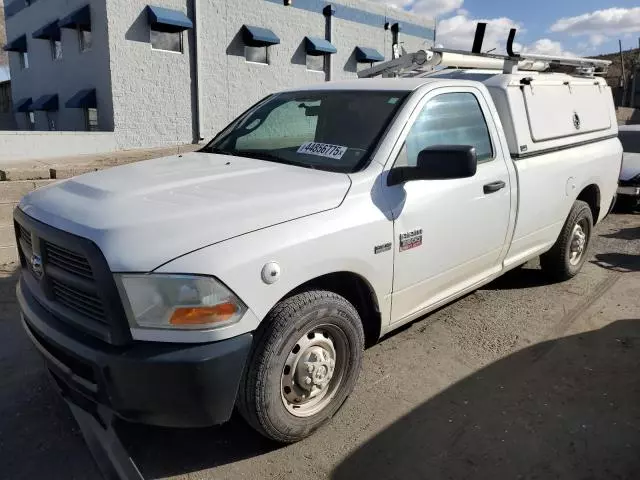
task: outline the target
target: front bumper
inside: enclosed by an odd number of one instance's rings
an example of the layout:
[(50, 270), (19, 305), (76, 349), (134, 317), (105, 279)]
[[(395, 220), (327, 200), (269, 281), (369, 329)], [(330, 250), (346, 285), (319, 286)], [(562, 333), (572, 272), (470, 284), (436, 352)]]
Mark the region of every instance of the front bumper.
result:
[(62, 394), (80, 404), (100, 404), (126, 420), (154, 425), (174, 427), (198, 427), (223, 423), (229, 419), (234, 408), (239, 382), (252, 345), (252, 334), (248, 333), (223, 341), (201, 344), (166, 344), (150, 342), (134, 342), (125, 346), (113, 346), (84, 334), (57, 319), (36, 300), (21, 277), (17, 287), (17, 296), (21, 311), (23, 324), (28, 336), (43, 356), (47, 366)]

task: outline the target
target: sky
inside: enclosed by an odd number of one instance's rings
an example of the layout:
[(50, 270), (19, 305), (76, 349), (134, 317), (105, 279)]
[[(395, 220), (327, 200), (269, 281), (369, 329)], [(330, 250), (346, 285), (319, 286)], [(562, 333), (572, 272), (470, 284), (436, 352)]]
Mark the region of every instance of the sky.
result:
[(471, 49), (476, 25), (479, 20), (489, 22), (483, 46), (484, 51), (494, 48), (503, 53), (509, 30), (514, 27), (518, 29), (514, 51), (555, 55), (592, 55), (618, 52), (618, 39), (622, 40), (624, 49), (637, 48), (640, 35), (640, 0), (374, 0), (380, 3), (391, 5), (419, 14), (437, 18), (437, 43), (449, 48)]

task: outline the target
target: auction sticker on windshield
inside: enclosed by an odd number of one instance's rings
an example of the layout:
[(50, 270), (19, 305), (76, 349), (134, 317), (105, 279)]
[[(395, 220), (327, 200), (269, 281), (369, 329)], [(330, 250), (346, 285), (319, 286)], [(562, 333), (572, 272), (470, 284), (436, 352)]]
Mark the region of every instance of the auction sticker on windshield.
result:
[(341, 159), (348, 149), (347, 147), (335, 145), (313, 142), (306, 142), (300, 146), (296, 153), (300, 153), (332, 158), (337, 160)]

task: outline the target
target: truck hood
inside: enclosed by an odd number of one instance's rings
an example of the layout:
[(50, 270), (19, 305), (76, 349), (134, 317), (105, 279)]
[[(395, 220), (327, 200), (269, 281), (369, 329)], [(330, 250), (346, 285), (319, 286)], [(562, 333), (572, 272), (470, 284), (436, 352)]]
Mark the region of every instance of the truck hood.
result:
[(623, 155), (623, 160), (622, 167), (620, 175), (620, 180), (626, 181), (631, 179), (636, 176), (640, 174), (640, 153), (632, 153), (624, 152)]
[(253, 159), (194, 152), (186, 154), (141, 162), (87, 174), (39, 189), (23, 198), (19, 207), (28, 215), (46, 224), (91, 240), (99, 246), (113, 272), (150, 271), (181, 255), (252, 231), (338, 207), (344, 199), (351, 183), (348, 175), (321, 171)]

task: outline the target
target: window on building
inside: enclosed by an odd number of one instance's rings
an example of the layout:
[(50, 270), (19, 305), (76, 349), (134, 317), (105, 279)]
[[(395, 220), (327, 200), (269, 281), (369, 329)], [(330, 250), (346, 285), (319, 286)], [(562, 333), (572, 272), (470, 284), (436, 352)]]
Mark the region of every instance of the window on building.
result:
[(314, 71), (325, 72), (326, 55), (311, 55), (307, 54), (306, 58), (306, 62), (307, 70)]
[(245, 58), (247, 62), (259, 63), (264, 64), (269, 64), (269, 54), (267, 46), (251, 46), (247, 45), (245, 48)]
[(56, 112), (51, 111), (47, 111), (46, 114), (48, 130), (51, 131), (56, 131), (57, 129), (57, 123)]
[(26, 113), (27, 125), (29, 130), (35, 130), (35, 113), (32, 111)]
[(50, 40), (51, 51), (53, 60), (57, 60), (61, 58), (62, 58), (62, 42), (59, 40)]
[(471, 93), (452, 93), (439, 95), (428, 102), (414, 123), (406, 140), (407, 165), (416, 166), (419, 152), (433, 145), (470, 145), (476, 147), (477, 157), (479, 162), (487, 161), (493, 158), (492, 144), (486, 121), (476, 97)]
[(79, 29), (78, 31), (80, 50), (82, 52), (89, 51), (92, 47), (92, 32), (89, 30), (85, 30)]
[(86, 130), (91, 132), (95, 131), (99, 131), (98, 124), (98, 113), (96, 108), (86, 108), (85, 111), (85, 122)]
[(151, 28), (150, 32), (151, 34), (151, 45), (153, 49), (160, 50), (182, 53), (183, 51), (183, 37), (182, 32), (165, 32)]
[(28, 69), (29, 67), (29, 62), (28, 53), (26, 52), (19, 52), (20, 60), (20, 65), (21, 69)]

